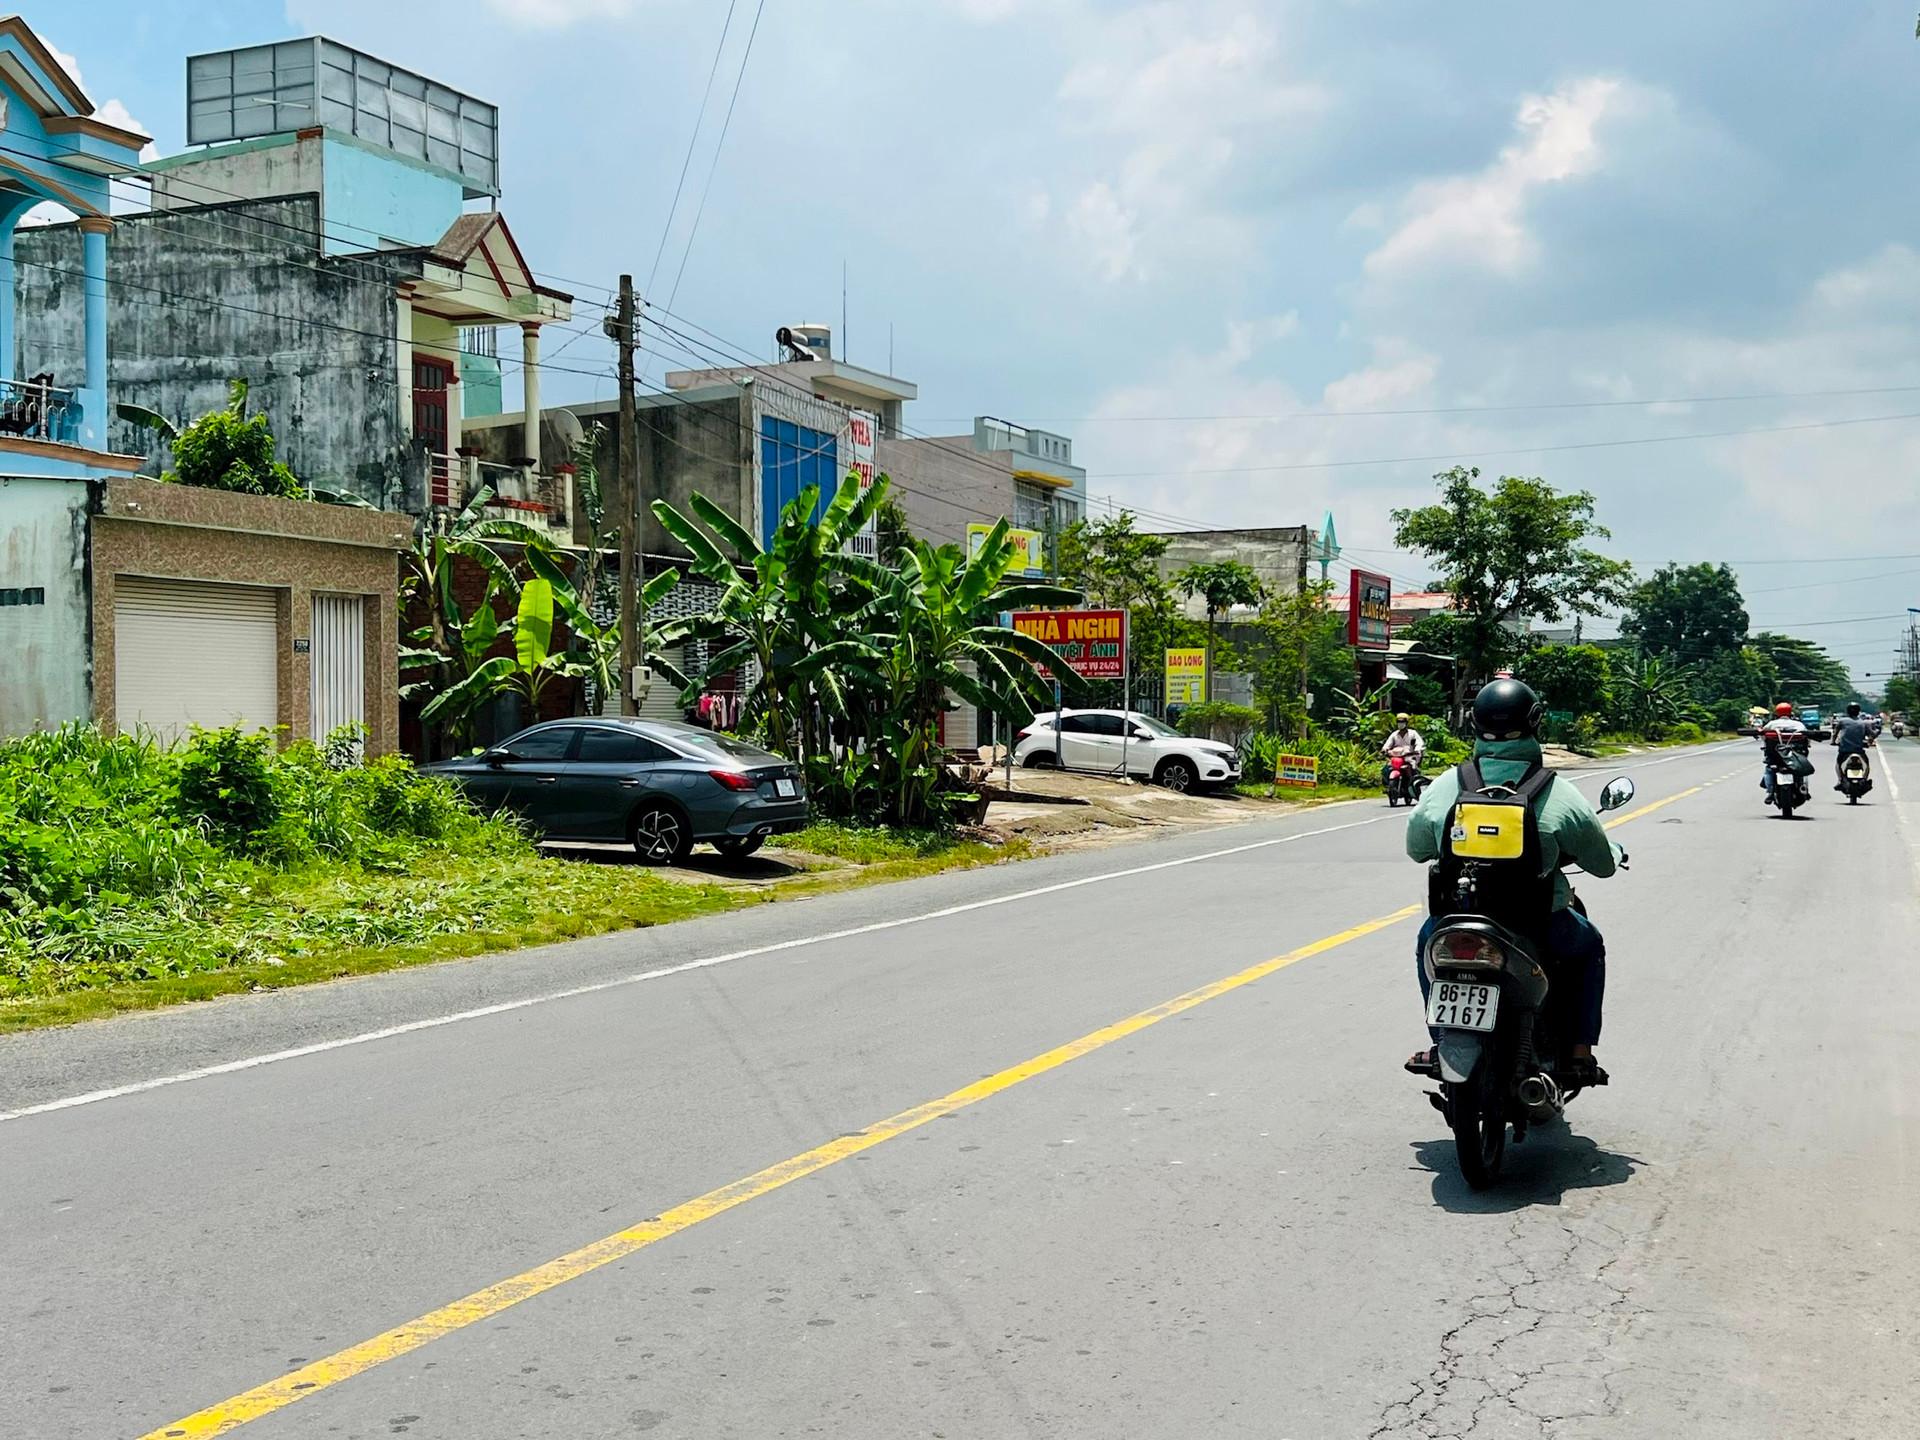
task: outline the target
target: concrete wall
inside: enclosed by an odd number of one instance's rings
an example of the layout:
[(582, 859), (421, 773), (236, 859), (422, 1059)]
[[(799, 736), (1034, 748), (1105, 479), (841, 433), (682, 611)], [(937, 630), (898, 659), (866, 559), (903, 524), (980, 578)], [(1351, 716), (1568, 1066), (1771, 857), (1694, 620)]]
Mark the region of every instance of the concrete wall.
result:
[[(118, 217), (109, 245), (109, 399), (153, 409), (180, 423), (224, 405), (232, 378), (250, 382), (250, 407), (268, 413), (281, 458), (305, 482), (351, 493), (384, 508), (419, 509), (425, 477), (401, 424), (397, 362), (394, 262), (378, 258), (320, 262), (310, 239), (319, 222), (318, 198), (307, 196)], [(16, 281), (18, 374), (51, 367), (61, 380), (79, 373), (81, 333), (80, 236), (71, 224), (20, 232)], [(152, 432), (115, 418), (108, 437), (111, 449), (151, 457), (153, 474), (170, 462), (164, 442)]]
[[(321, 193), (323, 185), (323, 148), (317, 137), (303, 142), (284, 133), (164, 158), (150, 163), (152, 207), (157, 210), (192, 209), (242, 198), (261, 199)], [(315, 253), (320, 252), (317, 233), (305, 243)]]
[(892, 478), (892, 497), (902, 506), (913, 534), (931, 543), (965, 545), (967, 525), (1013, 516), (1015, 488), (1007, 450), (984, 454), (974, 450), (972, 436), (879, 441), (876, 448), (876, 469)]
[(297, 650), (295, 641), (310, 640), (313, 592), (362, 594), (366, 607), (365, 700), (369, 755), (390, 753), (399, 742), (397, 553), (411, 542), (411, 526), (401, 517), (309, 502), (248, 496), (136, 479), (110, 482), (91, 527), (93, 717), (110, 734), (116, 713), (114, 609), (117, 577), (135, 575), (259, 586), (280, 590), (279, 717), (284, 740), (312, 739), (310, 654)]
[(91, 714), (88, 657), (87, 514), (90, 486), (82, 480), (0, 476), (0, 590), (43, 590), (43, 604), (0, 604), (0, 737), (87, 718)]
[[(1310, 534), (1305, 526), (1164, 533), (1170, 545), (1159, 565), (1160, 573), (1169, 580), (1188, 564), (1238, 561), (1250, 567), (1269, 591), (1295, 590), (1305, 578)], [(1198, 596), (1184, 602), (1187, 615), (1195, 619), (1205, 618), (1205, 604)]]
[(322, 211), (326, 230), (326, 254), (335, 255), (354, 250), (430, 245), (439, 240), (462, 211), (464, 189), (457, 180), (408, 161), (390, 151), (329, 131), (324, 138), (324, 182)]
[(270, 136), (158, 161), (154, 170), (153, 203), (155, 209), (177, 210), (246, 199), (258, 200), (309, 194), (320, 196), (320, 210), (306, 244), (315, 255), (333, 256), (383, 248), (431, 245), (440, 238), (463, 209), (463, 187), (456, 179), (349, 136), (317, 129), (295, 135)]

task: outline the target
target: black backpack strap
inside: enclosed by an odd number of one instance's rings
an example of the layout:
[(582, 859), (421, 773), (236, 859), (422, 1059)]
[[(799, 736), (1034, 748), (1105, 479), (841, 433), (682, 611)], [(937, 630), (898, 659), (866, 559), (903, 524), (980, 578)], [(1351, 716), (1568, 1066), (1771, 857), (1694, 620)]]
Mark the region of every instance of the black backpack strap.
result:
[(1515, 788), (1517, 795), (1531, 806), (1537, 799), (1552, 784), (1556, 777), (1555, 771), (1542, 765), (1536, 767), (1525, 776)]
[(1483, 782), (1475, 757), (1470, 757), (1458, 765), (1456, 770), (1459, 780), (1459, 791), (1461, 795), (1478, 794), (1483, 788)]

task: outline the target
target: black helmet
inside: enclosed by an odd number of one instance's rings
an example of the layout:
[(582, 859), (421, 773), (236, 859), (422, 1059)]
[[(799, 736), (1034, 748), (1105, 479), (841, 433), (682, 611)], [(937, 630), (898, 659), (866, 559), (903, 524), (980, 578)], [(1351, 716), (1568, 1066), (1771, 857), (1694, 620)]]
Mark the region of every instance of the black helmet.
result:
[(1532, 738), (1536, 736), (1547, 709), (1532, 689), (1516, 679), (1500, 678), (1490, 682), (1480, 690), (1473, 704), (1474, 729), (1481, 740), (1498, 741)]
[(1861, 712), (1861, 705), (1857, 702), (1850, 702), (1847, 707), (1847, 714), (1851, 717), (1857, 718)]

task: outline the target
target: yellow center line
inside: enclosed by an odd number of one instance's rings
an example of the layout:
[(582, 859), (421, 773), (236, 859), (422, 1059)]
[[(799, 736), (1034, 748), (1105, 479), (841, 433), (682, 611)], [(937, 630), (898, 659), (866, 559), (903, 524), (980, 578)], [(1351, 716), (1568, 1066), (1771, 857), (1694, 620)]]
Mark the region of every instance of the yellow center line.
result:
[[(1409, 905), (1247, 968), (1142, 1011), (954, 1091), (760, 1170), (536, 1267), (486, 1287), (410, 1321), (143, 1435), (138, 1440), (191, 1440), (222, 1435), (630, 1255), (743, 1204), (1035, 1078), (1299, 962), (1353, 942), (1423, 912), (1424, 905)], [(1606, 823), (1613, 829), (1701, 791), (1696, 785)]]

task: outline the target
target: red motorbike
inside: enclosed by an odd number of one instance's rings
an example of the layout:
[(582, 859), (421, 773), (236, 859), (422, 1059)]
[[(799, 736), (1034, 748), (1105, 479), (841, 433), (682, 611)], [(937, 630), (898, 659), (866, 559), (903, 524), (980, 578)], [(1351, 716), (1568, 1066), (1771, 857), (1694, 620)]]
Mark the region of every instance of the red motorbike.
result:
[(1385, 786), (1390, 808), (1402, 804), (1411, 806), (1417, 804), (1423, 791), (1431, 782), (1421, 771), (1418, 761), (1412, 756), (1396, 754), (1388, 757)]

